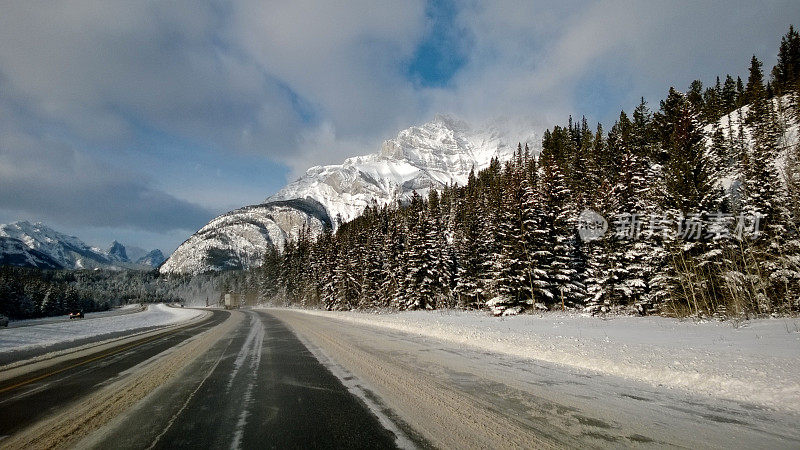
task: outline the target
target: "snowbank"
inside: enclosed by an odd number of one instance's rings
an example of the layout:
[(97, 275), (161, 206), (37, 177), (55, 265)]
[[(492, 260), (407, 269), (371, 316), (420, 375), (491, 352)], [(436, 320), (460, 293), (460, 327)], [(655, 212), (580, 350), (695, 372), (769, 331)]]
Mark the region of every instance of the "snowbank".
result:
[(578, 314), (552, 313), (495, 318), (479, 312), (421, 311), (386, 314), (316, 311), (309, 310), (305, 313), (335, 318), (353, 323), (381, 327), (442, 340), (489, 351), (565, 365), (575, 368), (628, 378), (668, 387), (791, 411), (800, 411), (800, 319), (771, 319), (751, 321), (736, 327), (730, 322), (694, 322), (658, 317), (626, 317), (600, 318)]
[[(69, 321), (67, 314), (58, 316), (31, 319), (11, 320), (8, 326), (9, 328), (30, 326), (51, 323)], [(133, 313), (142, 308), (137, 304), (129, 304), (106, 311), (92, 312), (85, 313), (85, 318), (90, 319)]]
[(0, 330), (0, 353), (10, 352), (71, 342), (95, 336), (128, 331), (144, 328), (167, 325), (191, 319), (205, 313), (198, 310), (174, 308), (161, 304), (148, 306), (146, 311), (136, 313), (80, 320), (65, 321)]

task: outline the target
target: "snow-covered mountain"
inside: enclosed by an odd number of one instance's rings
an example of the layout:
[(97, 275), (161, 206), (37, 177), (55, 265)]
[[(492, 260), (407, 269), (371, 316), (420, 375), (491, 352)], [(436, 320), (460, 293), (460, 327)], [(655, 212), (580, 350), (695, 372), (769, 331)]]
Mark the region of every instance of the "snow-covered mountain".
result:
[(0, 266), (11, 265), (11, 266), (34, 267), (45, 269), (57, 269), (63, 267), (60, 262), (55, 260), (47, 254), (29, 247), (22, 241), (16, 238), (4, 237), (0, 237)]
[(124, 246), (116, 241), (106, 250), (89, 246), (76, 237), (58, 232), (39, 222), (31, 224), (25, 220), (8, 224), (0, 225), (0, 265), (9, 265), (47, 269), (79, 269), (102, 268), (127, 269), (143, 269), (149, 267), (156, 267), (161, 261), (156, 264), (143, 264), (138, 261), (134, 262), (129, 260)]
[(114, 240), (110, 247), (106, 252), (109, 256), (111, 258), (115, 260), (122, 261), (130, 261), (127, 255), (125, 246)]
[(138, 258), (131, 257), (131, 261), (138, 265), (142, 266), (146, 266), (150, 267), (155, 268), (162, 264), (166, 259), (160, 249), (155, 249), (151, 251)]
[(315, 234), (328, 225), (333, 228), (360, 215), (373, 201), (380, 205), (410, 197), (414, 191), (424, 196), (429, 189), (440, 189), (449, 184), (465, 184), (471, 170), (478, 171), (487, 167), (494, 157), (504, 161), (510, 159), (519, 142), (539, 147), (531, 127), (524, 131), (511, 131), (507, 124), (497, 124), (473, 129), (465, 122), (441, 114), (428, 123), (403, 130), (394, 138), (384, 142), (377, 153), (346, 159), (342, 164), (311, 167), (304, 175), (258, 205), (248, 206), (217, 217), (184, 242), (160, 268), (162, 273), (197, 273), (235, 268), (246, 268), (260, 265), (265, 251), (271, 246), (282, 248), (287, 238), (295, 238), (305, 225)]

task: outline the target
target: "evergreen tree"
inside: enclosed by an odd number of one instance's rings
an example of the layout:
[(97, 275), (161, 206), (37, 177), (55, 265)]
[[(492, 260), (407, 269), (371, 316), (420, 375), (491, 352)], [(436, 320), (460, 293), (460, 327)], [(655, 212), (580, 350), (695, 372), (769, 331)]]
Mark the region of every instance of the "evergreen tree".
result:
[(721, 101), (722, 112), (726, 115), (736, 109), (737, 105), (737, 88), (736, 83), (730, 75), (727, 75), (722, 88)]
[(561, 307), (572, 306), (581, 301), (580, 282), (577, 278), (577, 274), (572, 264), (573, 247), (578, 244), (575, 240), (576, 220), (577, 215), (572, 202), (572, 196), (560, 167), (556, 161), (550, 162), (544, 160), (542, 166), (543, 173), (540, 184), (540, 192), (543, 202), (543, 212), (542, 216), (543, 228), (548, 231), (545, 239), (546, 247), (551, 248), (552, 255), (548, 263), (549, 292), (556, 297), (550, 300)]
[(712, 194), (714, 183), (705, 150), (704, 141), (705, 136), (690, 105), (683, 95), (671, 88), (667, 101), (662, 103), (662, 110), (659, 116), (659, 125), (662, 136), (662, 144), (669, 156), (665, 167), (666, 207), (680, 213), (687, 213), (713, 209)]
[(781, 93), (797, 90), (797, 82), (800, 75), (800, 35), (791, 24), (789, 30), (782, 38), (778, 54), (778, 61), (772, 71), (772, 76), (775, 83), (776, 90)]
[(687, 93), (687, 99), (695, 111), (700, 112), (705, 111), (705, 104), (703, 94), (703, 83), (699, 80), (694, 80), (691, 84)]

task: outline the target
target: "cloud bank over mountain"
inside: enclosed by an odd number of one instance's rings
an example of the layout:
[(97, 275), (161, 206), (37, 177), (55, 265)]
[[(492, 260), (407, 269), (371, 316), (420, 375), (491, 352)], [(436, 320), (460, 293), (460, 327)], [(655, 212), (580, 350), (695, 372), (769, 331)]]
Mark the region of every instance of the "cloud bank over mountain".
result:
[(336, 6), (319, 1), (94, 2), (77, 0), (46, 4), (18, 1), (4, 6), (0, 26), (0, 219), (33, 218), (68, 225), (71, 232), (87, 237), (100, 227), (115, 228), (150, 241), (146, 246), (175, 247), (177, 233), (196, 229), (218, 212), (265, 197), (313, 165), (337, 162), (348, 156), (376, 151), (381, 141), (414, 123), (423, 123), (442, 111), (476, 123), (500, 116), (525, 118), (544, 129), (574, 111), (591, 111), (605, 123), (642, 96), (656, 103), (664, 85), (686, 86), (697, 73), (707, 78), (745, 66), (739, 49), (753, 47), (769, 67), (776, 57), (770, 53), (790, 18), (800, 16), (800, 6), (790, 1), (685, 3), (678, 6), (671, 2), (542, 2), (358, 1)]

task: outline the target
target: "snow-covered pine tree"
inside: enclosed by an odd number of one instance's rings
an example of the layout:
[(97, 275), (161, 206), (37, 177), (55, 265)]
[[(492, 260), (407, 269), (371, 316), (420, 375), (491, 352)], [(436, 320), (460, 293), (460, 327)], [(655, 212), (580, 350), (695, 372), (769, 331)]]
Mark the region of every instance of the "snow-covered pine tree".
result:
[(413, 292), (410, 296), (409, 309), (434, 309), (436, 304), (436, 298), (438, 283), (438, 275), (435, 269), (437, 262), (435, 258), (436, 250), (432, 236), (433, 232), (428, 215), (424, 212), (420, 212), (418, 216), (418, 222), (416, 227), (409, 236), (409, 247), (411, 251), (408, 257), (410, 286), (413, 286)]
[(396, 211), (385, 208), (383, 213), (384, 219), (384, 234), (383, 241), (380, 247), (382, 256), (381, 278), (382, 282), (379, 295), (380, 302), (381, 306), (399, 308), (401, 303), (403, 271), (400, 259), (403, 254), (403, 241), (401, 231), (402, 223)]
[(333, 234), (331, 229), (326, 227), (318, 238), (314, 246), (312, 263), (313, 271), (316, 282), (320, 304), (326, 306), (334, 303), (334, 278), (333, 276), (337, 253), (335, 247)]
[(787, 279), (786, 306), (793, 311), (800, 311), (800, 142), (789, 149), (784, 169), (784, 177), (786, 189), (785, 203), (788, 216), (784, 245), (783, 276)]
[(431, 270), (433, 293), (433, 309), (440, 305), (446, 305), (451, 295), (450, 289), (451, 281), (451, 258), (448, 246), (445, 218), (445, 212), (449, 206), (446, 200), (435, 190), (431, 190), (429, 194), (428, 207), (426, 213), (426, 219), (428, 223), (428, 230), (426, 238), (427, 247), (429, 250), (428, 257)]
[(529, 281), (527, 255), (525, 243), (524, 219), (522, 213), (523, 196), (522, 181), (524, 176), (521, 146), (518, 151), (518, 157), (508, 164), (504, 174), (502, 187), (504, 192), (500, 205), (498, 229), (497, 236), (500, 248), (499, 265), (496, 281), (498, 295), (488, 301), (487, 305), (495, 315), (518, 313), (531, 304), (532, 295)]
[(381, 296), (381, 290), (383, 283), (383, 274), (384, 260), (386, 256), (382, 251), (382, 245), (384, 233), (379, 224), (379, 220), (377, 206), (373, 205), (371, 213), (364, 218), (366, 222), (364, 230), (360, 233), (365, 244), (363, 248), (361, 265), (363, 276), (361, 286), (361, 293), (360, 306), (368, 308), (378, 308), (384, 306)]
[(797, 82), (800, 77), (800, 35), (791, 24), (788, 31), (782, 38), (778, 54), (778, 61), (776, 65), (772, 70), (772, 74), (776, 91), (781, 94), (797, 89)]
[(755, 273), (750, 275), (753, 279), (752, 283), (760, 288), (755, 291), (759, 312), (771, 312), (781, 309), (785, 299), (794, 288), (793, 256), (787, 255), (786, 238), (791, 239), (792, 215), (789, 208), (790, 202), (786, 184), (781, 183), (781, 172), (775, 165), (781, 153), (780, 142), (782, 135), (781, 129), (773, 103), (763, 98), (751, 105), (751, 113), (755, 116), (747, 119), (753, 126), (752, 146), (748, 154), (742, 185), (742, 208), (745, 215), (760, 215), (761, 233), (756, 240), (748, 244), (746, 256), (760, 269)]
[(438, 289), (439, 277), (436, 271), (437, 261), (434, 235), (435, 231), (431, 231), (432, 221), (429, 217), (420, 197), (415, 193), (407, 214), (408, 226), (407, 242), (403, 262), (406, 268), (406, 274), (404, 282), (405, 309), (430, 309), (435, 308)]
[(572, 266), (573, 248), (577, 244), (575, 235), (577, 214), (574, 208), (573, 199), (563, 174), (557, 162), (546, 158), (542, 162), (542, 175), (540, 183), (540, 192), (543, 202), (543, 228), (547, 230), (546, 244), (551, 250), (552, 256), (548, 265), (549, 291), (555, 296), (553, 300), (557, 306), (562, 308), (574, 306), (581, 301), (579, 283), (576, 271)]
[(498, 274), (501, 269), (501, 247), (498, 235), (500, 205), (502, 193), (499, 182), (500, 178), (500, 172), (499, 168), (491, 169), (484, 174), (481, 192), (478, 202), (477, 217), (479, 229), (478, 252), (482, 257), (479, 278), (479, 292), (483, 301), (487, 302), (494, 298), (498, 295), (497, 284)]
[(358, 306), (361, 291), (360, 278), (359, 249), (352, 241), (343, 243), (334, 270), (334, 305), (333, 309), (349, 310)]
[(529, 285), (529, 291), (532, 298), (533, 306), (552, 304), (554, 296), (550, 288), (549, 276), (553, 254), (547, 244), (547, 237), (549, 232), (545, 227), (543, 215), (543, 206), (538, 193), (538, 176), (532, 176), (523, 180), (521, 185), (522, 195), (521, 213), (523, 222), (524, 238), (527, 265), (526, 272), (526, 281)]
[(454, 293), (458, 307), (469, 308), (481, 308), (484, 302), (482, 286), (482, 270), (487, 257), (482, 251), (481, 240), (481, 235), (483, 228), (483, 219), (479, 212), (479, 197), (477, 193), (477, 180), (472, 171), (465, 192), (464, 197), (458, 201), (456, 208), (456, 218), (454, 226), (454, 233), (452, 245), (456, 260), (456, 268)]
[(613, 215), (620, 221), (621, 231), (615, 238), (616, 261), (617, 267), (611, 271), (615, 282), (612, 298), (616, 304), (627, 306), (640, 304), (648, 288), (647, 278), (652, 269), (647, 264), (647, 258), (651, 256), (652, 242), (644, 242), (643, 233), (652, 210), (649, 200), (645, 165), (624, 145), (621, 156), (619, 177), (610, 196), (616, 204), (617, 208)]
[(671, 88), (668, 97), (663, 103), (657, 118), (662, 140), (669, 157), (664, 169), (665, 194), (663, 207), (665, 212), (675, 219), (682, 236), (667, 248), (671, 263), (665, 275), (673, 308), (685, 308), (693, 315), (713, 309), (714, 288), (718, 283), (709, 277), (716, 272), (705, 266), (716, 263), (714, 258), (718, 251), (714, 243), (702, 239), (702, 223), (710, 211), (719, 211), (721, 193), (715, 186), (715, 176), (706, 150), (704, 133), (691, 106), (683, 94)]
[[(587, 263), (585, 283), (586, 289), (585, 311), (595, 313), (606, 311), (611, 307), (615, 281), (614, 276), (618, 256), (613, 234), (607, 234), (595, 240), (583, 243), (587, 257)], [(607, 181), (603, 180), (597, 187), (597, 195), (591, 205), (591, 209), (608, 220), (619, 210), (615, 198), (612, 194), (612, 189)]]

